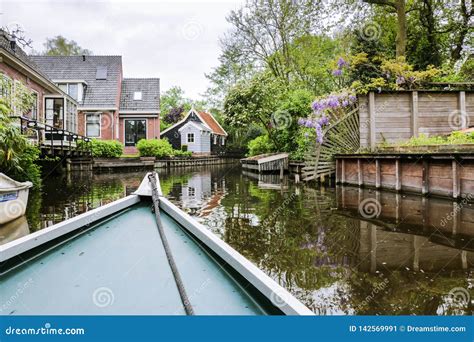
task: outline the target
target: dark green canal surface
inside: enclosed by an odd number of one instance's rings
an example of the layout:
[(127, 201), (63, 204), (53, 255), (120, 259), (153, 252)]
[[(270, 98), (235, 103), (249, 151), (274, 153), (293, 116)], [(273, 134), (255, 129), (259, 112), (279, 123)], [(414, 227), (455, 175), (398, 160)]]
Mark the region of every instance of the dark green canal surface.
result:
[[(411, 315), (435, 315), (472, 314), (474, 295), (474, 206), (470, 203), (461, 203), (457, 206), (448, 200), (424, 199), (420, 197), (338, 187), (296, 184), (287, 178), (281, 184), (276, 176), (259, 177), (242, 171), (238, 166), (212, 166), (195, 169), (180, 169), (160, 172), (163, 192), (167, 197), (254, 263), (292, 293), (318, 315)], [(26, 220), (18, 221), (14, 225), (0, 228), (3, 243), (48, 226), (128, 195), (137, 188), (145, 172), (109, 174), (74, 174), (68, 177), (49, 177), (44, 180), (43, 193), (31, 193)], [(366, 208), (361, 211), (361, 202)]]

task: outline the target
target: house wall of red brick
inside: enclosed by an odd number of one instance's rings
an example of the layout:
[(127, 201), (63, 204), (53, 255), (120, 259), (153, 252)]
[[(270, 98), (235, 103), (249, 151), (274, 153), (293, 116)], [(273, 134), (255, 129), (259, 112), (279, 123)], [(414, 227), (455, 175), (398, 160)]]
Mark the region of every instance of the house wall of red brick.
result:
[[(135, 119), (139, 120), (141, 119), (147, 121), (147, 139), (160, 139), (160, 122), (159, 118), (141, 117), (137, 115)], [(124, 144), (125, 142), (124, 120), (133, 118), (120, 118), (119, 121), (119, 141)], [(126, 146), (124, 150), (125, 153), (130, 154), (136, 153), (139, 151), (133, 146)]]
[(24, 74), (3, 62), (0, 62), (0, 72), (4, 74), (13, 80), (17, 80), (21, 82), (28, 88), (38, 93), (38, 119), (40, 122), (44, 122), (44, 95), (52, 94), (42, 86), (38, 84), (32, 80)]
[[(117, 140), (114, 138), (118, 135), (114, 132), (117, 128), (117, 118), (116, 111), (97, 111), (97, 113), (101, 113), (101, 129), (100, 136), (95, 139), (110, 140)], [(86, 114), (91, 114), (96, 112), (94, 111), (79, 111), (78, 114), (78, 133), (82, 135), (86, 135), (86, 120), (85, 118)]]

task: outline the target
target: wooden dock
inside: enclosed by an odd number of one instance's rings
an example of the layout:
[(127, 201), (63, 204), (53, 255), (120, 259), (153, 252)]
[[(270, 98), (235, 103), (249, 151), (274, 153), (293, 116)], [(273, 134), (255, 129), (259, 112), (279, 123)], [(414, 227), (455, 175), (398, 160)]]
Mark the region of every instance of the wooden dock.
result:
[(281, 175), (289, 169), (289, 155), (286, 153), (276, 153), (274, 154), (264, 154), (246, 158), (240, 160), (242, 167), (249, 170), (260, 173), (267, 172), (280, 172)]
[(336, 155), (336, 183), (355, 185), (361, 187), (372, 187), (378, 189), (386, 189), (405, 192), (410, 192), (425, 195), (433, 195), (458, 199), (465, 197), (471, 197), (474, 192), (474, 153), (452, 152), (454, 153), (408, 153), (386, 154), (348, 154)]

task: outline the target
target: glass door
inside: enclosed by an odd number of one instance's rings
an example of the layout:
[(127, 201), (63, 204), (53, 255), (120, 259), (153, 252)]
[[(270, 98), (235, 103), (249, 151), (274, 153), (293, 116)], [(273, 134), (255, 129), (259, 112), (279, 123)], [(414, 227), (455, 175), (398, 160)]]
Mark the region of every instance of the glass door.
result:
[(146, 139), (146, 120), (125, 120), (125, 146), (135, 146), (138, 141), (142, 139)]

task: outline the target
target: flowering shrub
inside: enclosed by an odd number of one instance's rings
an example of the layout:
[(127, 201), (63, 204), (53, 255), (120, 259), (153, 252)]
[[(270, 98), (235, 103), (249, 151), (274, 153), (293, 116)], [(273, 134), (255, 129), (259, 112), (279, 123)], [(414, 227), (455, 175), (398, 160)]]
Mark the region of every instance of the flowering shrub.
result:
[(341, 112), (345, 112), (346, 108), (352, 106), (357, 100), (356, 95), (349, 91), (345, 90), (339, 93), (333, 93), (328, 96), (319, 98), (312, 103), (313, 115), (306, 119), (300, 118), (297, 123), (301, 126), (309, 128), (314, 128), (316, 133), (316, 141), (319, 143), (323, 143), (323, 128), (330, 124), (330, 120), (329, 115), (334, 116), (340, 116)]

